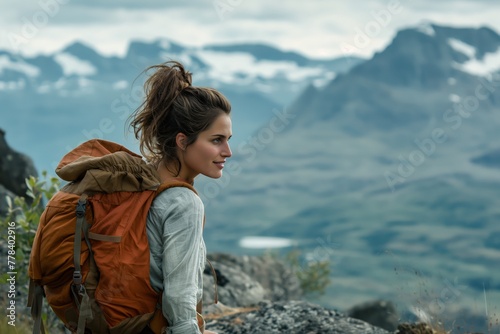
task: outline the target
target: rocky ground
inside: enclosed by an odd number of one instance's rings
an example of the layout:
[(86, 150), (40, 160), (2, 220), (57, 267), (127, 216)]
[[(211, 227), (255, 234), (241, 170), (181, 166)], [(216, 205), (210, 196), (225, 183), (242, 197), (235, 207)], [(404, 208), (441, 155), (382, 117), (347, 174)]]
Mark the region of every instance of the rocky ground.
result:
[(218, 318), (215, 316), (207, 316), (207, 329), (220, 333), (233, 333), (237, 334), (250, 333), (309, 333), (307, 334), (317, 333), (360, 334), (358, 333), (375, 334), (385, 334), (390, 332), (383, 329), (371, 325), (364, 321), (349, 317), (335, 311), (326, 309), (314, 304), (303, 301), (281, 301), (277, 302), (265, 301), (257, 303), (255, 309)]
[(397, 310), (390, 301), (378, 301), (368, 302), (354, 307), (345, 314), (336, 310), (331, 310), (309, 302), (305, 301), (297, 278), (290, 269), (279, 259), (268, 256), (253, 257), (249, 256), (235, 256), (227, 254), (209, 254), (209, 258), (217, 274), (219, 303), (213, 305), (213, 278), (207, 266), (204, 277), (204, 314), (208, 329), (220, 334), (269, 333), (300, 333), (311, 334), (315, 333), (376, 334), (396, 333), (401, 334), (430, 334), (441, 333), (424, 324), (400, 324)]

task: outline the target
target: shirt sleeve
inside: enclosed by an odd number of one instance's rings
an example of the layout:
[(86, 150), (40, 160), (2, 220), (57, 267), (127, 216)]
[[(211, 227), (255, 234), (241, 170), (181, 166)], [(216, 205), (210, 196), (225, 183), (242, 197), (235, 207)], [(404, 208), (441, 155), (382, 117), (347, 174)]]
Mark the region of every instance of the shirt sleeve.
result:
[(204, 210), (201, 199), (188, 188), (170, 188), (160, 194), (153, 204), (153, 219), (160, 225), (157, 230), (161, 234), (161, 268), (163, 280), (162, 311), (169, 324), (168, 334), (183, 334), (200, 333), (198, 328), (196, 314), (196, 305), (198, 301), (199, 290), (202, 285), (200, 281), (200, 263), (204, 262), (204, 244), (202, 235)]

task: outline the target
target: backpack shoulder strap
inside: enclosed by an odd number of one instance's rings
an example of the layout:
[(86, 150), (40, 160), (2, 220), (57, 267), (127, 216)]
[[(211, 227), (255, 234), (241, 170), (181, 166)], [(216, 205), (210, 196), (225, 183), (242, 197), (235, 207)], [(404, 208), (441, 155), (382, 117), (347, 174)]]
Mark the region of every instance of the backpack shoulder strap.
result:
[(34, 321), (33, 334), (45, 334), (45, 329), (42, 320), (42, 306), (44, 295), (43, 287), (35, 282), (34, 280), (30, 278), (29, 287), (28, 298), (28, 302), (27, 306), (31, 308), (31, 313), (33, 321)]
[(173, 180), (168, 180), (165, 182), (161, 183), (159, 187), (157, 188), (156, 195), (157, 196), (162, 192), (170, 188), (177, 187), (183, 187), (187, 188), (191, 190), (196, 194), (198, 194), (194, 187), (190, 184), (184, 181), (176, 179), (171, 179)]

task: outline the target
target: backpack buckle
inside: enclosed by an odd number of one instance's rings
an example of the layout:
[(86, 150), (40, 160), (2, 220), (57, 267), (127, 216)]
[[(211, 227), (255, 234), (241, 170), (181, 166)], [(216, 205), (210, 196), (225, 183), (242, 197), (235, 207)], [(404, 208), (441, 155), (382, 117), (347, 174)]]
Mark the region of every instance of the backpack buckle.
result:
[(75, 270), (73, 274), (73, 283), (76, 285), (81, 285), (82, 283), (82, 276), (81, 271)]
[(84, 217), (86, 209), (86, 205), (87, 203), (86, 199), (82, 199), (82, 198), (78, 201), (76, 211), (76, 216), (79, 218)]

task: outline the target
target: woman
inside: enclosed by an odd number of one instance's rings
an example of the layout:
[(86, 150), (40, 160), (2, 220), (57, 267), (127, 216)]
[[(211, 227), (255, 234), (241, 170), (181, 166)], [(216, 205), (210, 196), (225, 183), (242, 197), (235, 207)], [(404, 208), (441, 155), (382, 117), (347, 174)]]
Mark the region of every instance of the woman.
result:
[[(162, 182), (175, 180), (185, 182), (192, 185), (197, 175), (201, 174), (213, 178), (221, 177), (225, 162), (232, 155), (228, 142), (232, 134), (230, 114), (230, 102), (219, 92), (210, 88), (195, 87), (191, 85), (191, 75), (180, 63), (172, 61), (164, 64), (151, 67), (156, 72), (145, 82), (146, 96), (145, 101), (132, 116), (131, 125), (140, 144), (141, 153), (156, 167)], [(196, 305), (201, 300), (203, 284), (202, 277), (205, 265), (206, 251), (202, 235), (204, 216), (204, 207), (199, 197), (191, 190), (185, 187), (176, 187), (165, 190), (156, 197), (150, 209), (147, 224), (147, 230), (151, 253), (150, 275), (153, 288), (158, 291), (163, 291), (162, 300), (162, 312), (168, 323), (168, 333), (200, 333), (197, 321)]]

